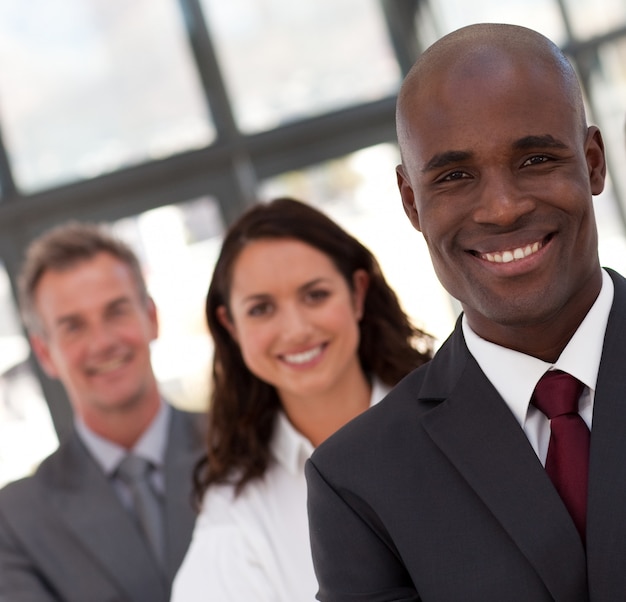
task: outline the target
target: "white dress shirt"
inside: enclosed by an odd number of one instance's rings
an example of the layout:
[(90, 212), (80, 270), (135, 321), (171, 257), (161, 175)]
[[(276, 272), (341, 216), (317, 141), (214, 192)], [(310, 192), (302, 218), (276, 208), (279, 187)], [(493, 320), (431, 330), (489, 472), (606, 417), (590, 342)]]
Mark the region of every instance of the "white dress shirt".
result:
[[(157, 492), (164, 493), (165, 489), (164, 468), (164, 460), (168, 439), (171, 407), (161, 399), (160, 409), (155, 417), (141, 436), (131, 451), (136, 455), (150, 462), (154, 468), (150, 474), (152, 484)], [(132, 498), (127, 486), (119, 479), (115, 477), (115, 471), (124, 457), (129, 451), (113, 442), (93, 432), (77, 415), (73, 421), (79, 437), (96, 462), (111, 481), (120, 500), (126, 508), (132, 508)]]
[[(212, 485), (205, 495), (201, 512), (197, 519), (190, 547), (174, 582), (171, 602), (314, 602), (317, 589), (310, 550), (306, 502), (307, 492), (303, 466), (314, 450), (312, 444), (292, 426), (284, 413), (279, 412), (271, 445), (272, 460), (264, 476), (248, 483), (238, 497), (234, 497), (234, 487), (227, 485)], [(389, 390), (376, 382), (372, 390), (371, 405), (379, 401)]]
[(562, 370), (574, 376), (586, 386), (579, 401), (579, 413), (591, 430), (594, 396), (607, 323), (612, 304), (614, 291), (612, 280), (606, 271), (602, 270), (602, 288), (595, 302), (555, 363), (551, 364), (530, 356), (489, 342), (479, 337), (469, 326), (464, 315), (462, 322), (463, 331), (469, 350), (487, 377), (505, 401), (522, 427), (529, 441), (544, 466), (546, 459), (550, 435), (549, 419), (529, 402), (540, 377), (550, 369)]

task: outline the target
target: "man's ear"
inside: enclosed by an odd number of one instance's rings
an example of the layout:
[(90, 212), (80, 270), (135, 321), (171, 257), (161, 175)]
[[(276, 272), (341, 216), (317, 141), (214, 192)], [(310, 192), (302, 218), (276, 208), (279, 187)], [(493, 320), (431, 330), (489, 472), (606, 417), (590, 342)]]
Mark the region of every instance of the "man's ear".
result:
[(228, 332), (235, 342), (238, 342), (238, 340), (235, 326), (232, 321), (228, 309), (223, 305), (217, 307), (216, 312), (216, 316), (219, 322)]
[(588, 130), (585, 153), (589, 172), (591, 190), (593, 195), (597, 195), (603, 192), (606, 174), (606, 165), (604, 145), (601, 133), (596, 126), (590, 126)]
[(398, 186), (402, 200), (404, 210), (413, 226), (416, 230), (421, 231), (419, 220), (419, 216), (416, 208), (414, 192), (402, 164), (396, 167), (397, 180)]
[(40, 365), (44, 371), (50, 378), (54, 379), (58, 378), (58, 372), (50, 352), (49, 346), (44, 336), (31, 334), (29, 337), (32, 349)]
[(151, 331), (151, 340), (153, 341), (157, 339), (159, 332), (159, 328), (158, 311), (155, 303), (152, 297), (148, 296), (146, 303), (146, 310), (150, 325)]

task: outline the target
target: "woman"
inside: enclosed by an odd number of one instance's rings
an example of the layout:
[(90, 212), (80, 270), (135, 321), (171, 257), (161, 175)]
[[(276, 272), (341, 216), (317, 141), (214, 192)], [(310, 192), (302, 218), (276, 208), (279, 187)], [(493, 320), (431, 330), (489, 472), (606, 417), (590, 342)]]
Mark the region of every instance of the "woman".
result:
[(208, 451), (196, 474), (196, 490), (202, 505), (192, 543), (174, 584), (172, 602), (300, 602), (313, 602), (317, 588), (309, 547), (304, 466), (313, 449), (337, 429), (376, 402), (406, 374), (430, 358), (432, 340), (409, 322), (370, 251), (317, 209), (292, 199), (280, 199), (251, 208), (231, 227), (224, 240), (207, 297), (206, 316), (215, 345)]

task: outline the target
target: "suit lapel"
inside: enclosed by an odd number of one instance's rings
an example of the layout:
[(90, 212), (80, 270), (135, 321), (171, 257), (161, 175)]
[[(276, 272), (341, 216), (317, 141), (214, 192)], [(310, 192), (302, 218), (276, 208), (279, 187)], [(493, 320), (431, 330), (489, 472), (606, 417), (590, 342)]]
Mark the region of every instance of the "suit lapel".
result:
[(612, 272), (615, 289), (614, 300), (606, 332), (595, 396), (592, 428), (587, 533), (587, 546), (590, 589), (593, 599), (603, 600), (616, 599), (626, 593), (626, 484), (626, 280)]
[(443, 401), (424, 417), (424, 426), (432, 439), (482, 500), (536, 570), (555, 599), (587, 600), (576, 592), (586, 591), (585, 577), (586, 573), (584, 549), (572, 521), (517, 421), (467, 350), (458, 323), (455, 333), (433, 362), (437, 362), (429, 372), (437, 375), (434, 380), (426, 379), (421, 392), (431, 399), (438, 397)]
[(43, 484), (47, 489), (50, 503), (67, 528), (82, 545), (87, 556), (91, 556), (95, 561), (126, 596), (124, 600), (160, 602), (167, 602), (167, 588), (163, 575), (147, 551), (146, 546), (135, 524), (122, 506), (107, 479), (83, 447), (77, 436), (73, 436), (59, 456), (59, 462), (51, 470)]
[(181, 564), (190, 542), (196, 515), (193, 505), (192, 478), (194, 467), (199, 458), (202, 447), (204, 422), (200, 415), (184, 413), (172, 408), (170, 431), (165, 461), (166, 501), (165, 505), (168, 558), (168, 577), (172, 580)]

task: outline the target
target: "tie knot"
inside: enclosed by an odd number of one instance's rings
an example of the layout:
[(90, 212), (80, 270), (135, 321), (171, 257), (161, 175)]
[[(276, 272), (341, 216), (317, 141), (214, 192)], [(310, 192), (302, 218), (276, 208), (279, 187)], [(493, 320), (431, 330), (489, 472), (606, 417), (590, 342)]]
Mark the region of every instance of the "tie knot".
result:
[(557, 370), (549, 371), (539, 380), (530, 402), (550, 419), (565, 414), (578, 414), (578, 400), (583, 389), (584, 385), (573, 376), (564, 372)]
[(131, 453), (128, 453), (122, 460), (118, 466), (117, 471), (117, 476), (124, 482), (128, 484), (136, 482), (145, 479), (148, 475), (152, 467), (151, 463), (147, 460)]

